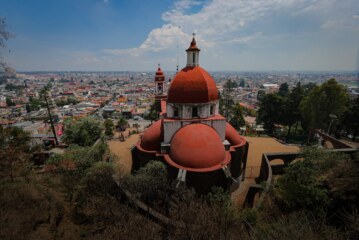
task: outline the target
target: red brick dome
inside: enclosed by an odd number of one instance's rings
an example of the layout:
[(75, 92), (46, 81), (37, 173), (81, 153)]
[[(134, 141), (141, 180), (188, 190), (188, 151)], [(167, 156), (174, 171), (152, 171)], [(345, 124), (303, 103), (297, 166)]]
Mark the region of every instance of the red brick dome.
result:
[(168, 102), (173, 103), (205, 103), (213, 101), (218, 100), (218, 92), (216, 84), (212, 77), (209, 74), (209, 73), (199, 66), (191, 67), (187, 66), (178, 73), (176, 75), (172, 82), (168, 91)]
[(197, 169), (212, 168), (216, 166), (221, 167), (221, 164), (226, 164), (230, 159), (227, 158), (224, 146), (217, 132), (211, 127), (206, 124), (189, 124), (176, 132), (171, 141), (171, 146), (169, 155), (172, 161), (181, 167), (193, 169)]
[(140, 146), (145, 150), (150, 151), (158, 151), (160, 150), (160, 146), (163, 139), (162, 122), (162, 120), (158, 120), (149, 127), (144, 133), (141, 138)]

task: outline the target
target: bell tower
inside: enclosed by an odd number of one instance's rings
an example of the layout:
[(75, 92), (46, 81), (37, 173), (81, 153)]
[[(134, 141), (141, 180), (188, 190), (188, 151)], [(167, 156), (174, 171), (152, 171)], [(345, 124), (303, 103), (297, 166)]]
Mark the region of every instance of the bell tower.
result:
[(161, 109), (161, 101), (166, 99), (165, 91), (164, 86), (165, 88), (165, 77), (161, 69), (160, 64), (158, 64), (158, 68), (155, 75), (155, 108), (158, 113), (162, 112)]

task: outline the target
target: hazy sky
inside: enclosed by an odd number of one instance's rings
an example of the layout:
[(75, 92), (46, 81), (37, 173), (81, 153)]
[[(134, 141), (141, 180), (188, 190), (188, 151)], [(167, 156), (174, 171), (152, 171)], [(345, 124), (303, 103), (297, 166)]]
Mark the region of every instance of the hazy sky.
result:
[(16, 36), (7, 42), (6, 61), (18, 70), (155, 70), (158, 63), (167, 71), (175, 70), (178, 58), (180, 68), (184, 66), (186, 57), (185, 50), (189, 45), (194, 31), (200, 51), (200, 65), (208, 70), (236, 70), (240, 71), (263, 70), (359, 70), (359, 0), (209, 0), (205, 1), (187, 0), (172, 1), (164, 0), (0, 0), (0, 16), (7, 18), (8, 28)]

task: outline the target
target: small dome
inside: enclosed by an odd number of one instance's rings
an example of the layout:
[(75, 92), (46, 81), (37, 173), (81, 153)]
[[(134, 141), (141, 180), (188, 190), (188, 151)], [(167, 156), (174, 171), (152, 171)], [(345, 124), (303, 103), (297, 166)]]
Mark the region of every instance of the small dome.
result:
[(163, 76), (163, 72), (159, 66), (158, 69), (156, 72), (156, 76)]
[(197, 47), (195, 37), (194, 39), (194, 35), (193, 34), (193, 38), (188, 49), (186, 50), (187, 52), (190, 51), (199, 51), (201, 50)]
[(226, 124), (225, 137), (231, 144), (232, 145), (241, 145), (245, 144), (246, 140), (241, 136), (240, 135), (237, 131), (231, 124), (227, 123)]
[(170, 87), (168, 91), (168, 102), (173, 103), (205, 103), (213, 101), (218, 100), (218, 92), (216, 84), (212, 77), (209, 74), (209, 73), (202, 68), (198, 66), (194, 67), (186, 67), (179, 72), (172, 81)]
[(207, 125), (198, 123), (188, 125), (182, 128), (176, 132), (171, 141), (170, 156), (172, 161), (179, 165), (183, 167), (197, 169), (206, 168), (210, 168), (225, 162), (226, 160), (226, 154), (224, 146), (219, 136), (215, 130)]
[(140, 146), (145, 150), (150, 151), (158, 151), (160, 150), (160, 146), (163, 139), (163, 135), (162, 120), (158, 120), (149, 127), (144, 133), (141, 138)]

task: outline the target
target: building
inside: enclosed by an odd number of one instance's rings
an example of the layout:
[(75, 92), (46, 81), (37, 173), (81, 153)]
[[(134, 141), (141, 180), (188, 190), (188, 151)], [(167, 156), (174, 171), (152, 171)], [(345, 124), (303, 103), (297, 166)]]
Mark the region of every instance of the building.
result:
[[(207, 193), (215, 186), (219, 186), (229, 191), (233, 191), (239, 187), (244, 178), (248, 148), (247, 142), (219, 113), (219, 94), (214, 80), (207, 71), (199, 66), (199, 49), (196, 44), (194, 36), (187, 51), (187, 66), (176, 74), (169, 87), (166, 102), (161, 96), (161, 119), (156, 122), (145, 131), (132, 151), (133, 166), (132, 170), (135, 171), (153, 160), (162, 161), (167, 167), (169, 177), (181, 183), (193, 188), (199, 193)], [(156, 89), (155, 93), (159, 93), (157, 73), (162, 72), (160, 67), (156, 74)]]

